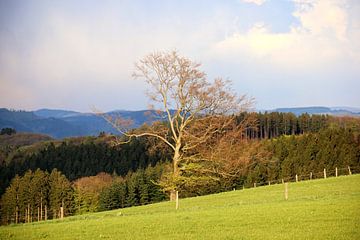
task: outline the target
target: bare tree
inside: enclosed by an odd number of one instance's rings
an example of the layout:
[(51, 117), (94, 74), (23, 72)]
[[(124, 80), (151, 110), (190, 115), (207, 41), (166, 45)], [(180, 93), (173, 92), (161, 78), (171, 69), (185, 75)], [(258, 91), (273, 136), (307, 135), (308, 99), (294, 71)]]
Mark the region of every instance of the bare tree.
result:
[[(120, 119), (115, 120), (109, 117), (106, 119), (129, 140), (134, 137), (148, 136), (157, 138), (171, 149), (173, 170), (172, 175), (173, 180), (179, 177), (188, 163), (199, 161), (215, 161), (215, 155), (219, 156), (219, 147), (215, 151), (216, 146), (223, 148), (225, 142), (237, 142), (242, 138), (245, 128), (251, 126), (251, 120), (247, 118), (239, 122), (236, 116), (252, 107), (252, 100), (243, 95), (238, 97), (232, 90), (229, 82), (217, 77), (211, 84), (207, 79), (206, 74), (200, 68), (199, 64), (179, 55), (175, 50), (171, 52), (159, 52), (147, 55), (136, 64), (135, 78), (143, 78), (149, 86), (147, 93), (161, 119), (168, 124), (168, 128), (160, 127), (159, 124), (130, 133), (125, 126), (129, 124), (128, 120)], [(173, 183), (168, 190), (175, 190), (177, 186)], [(222, 145), (218, 145), (222, 141)]]

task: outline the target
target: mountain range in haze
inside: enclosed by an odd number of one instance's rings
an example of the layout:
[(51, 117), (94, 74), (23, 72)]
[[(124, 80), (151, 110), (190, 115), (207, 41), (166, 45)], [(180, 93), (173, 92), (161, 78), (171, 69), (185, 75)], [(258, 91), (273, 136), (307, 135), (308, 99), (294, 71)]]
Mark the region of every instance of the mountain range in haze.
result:
[[(82, 136), (92, 136), (97, 135), (101, 132), (105, 132), (109, 133), (118, 134), (118, 131), (112, 127), (109, 123), (100, 116), (92, 113), (83, 113), (74, 111), (66, 110), (42, 109), (34, 111), (25, 111), (11, 110), (4, 108), (0, 108), (0, 129), (7, 127), (15, 128), (19, 132), (28, 132), (45, 134), (58, 139), (69, 137)], [(267, 112), (290, 112), (296, 115), (300, 115), (304, 113), (313, 114), (326, 114), (338, 116), (356, 116), (360, 117), (360, 108), (340, 107), (303, 107), (299, 108), (279, 108), (272, 110), (267, 110)], [(145, 123), (150, 123), (157, 119), (155, 113), (147, 110), (137, 111), (118, 110), (105, 113), (111, 116), (120, 116), (125, 119), (131, 119), (133, 123), (132, 127), (135, 128), (140, 126)]]

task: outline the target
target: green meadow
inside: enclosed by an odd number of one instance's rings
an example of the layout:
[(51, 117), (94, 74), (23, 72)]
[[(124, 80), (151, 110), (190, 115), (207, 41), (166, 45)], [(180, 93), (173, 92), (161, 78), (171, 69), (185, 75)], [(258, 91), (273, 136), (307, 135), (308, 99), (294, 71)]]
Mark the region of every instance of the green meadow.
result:
[(288, 191), (289, 196), (288, 200), (284, 200), (284, 185), (282, 184), (260, 187), (186, 199), (180, 199), (180, 208), (175, 210), (175, 202), (166, 202), (144, 206), (134, 207), (98, 213), (68, 217), (63, 220), (54, 220), (43, 222), (5, 226), (0, 227), (0, 239), (106, 239), (360, 239), (360, 174), (335, 178), (289, 183)]

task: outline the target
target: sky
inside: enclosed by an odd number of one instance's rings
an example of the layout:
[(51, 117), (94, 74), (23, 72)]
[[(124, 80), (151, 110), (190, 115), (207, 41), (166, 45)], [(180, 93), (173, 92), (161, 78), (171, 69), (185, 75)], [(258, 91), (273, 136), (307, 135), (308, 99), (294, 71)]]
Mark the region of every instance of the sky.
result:
[(65, 109), (89, 112), (93, 106), (104, 111), (119, 109), (138, 110), (147, 108), (149, 102), (146, 96), (146, 83), (141, 79), (133, 79), (134, 64), (147, 54), (157, 51), (177, 50), (180, 54), (200, 63), (210, 82), (217, 77), (231, 80), (233, 89), (239, 94), (245, 94), (255, 98), (257, 109), (272, 109), (280, 107), (323, 106), (341, 106), (360, 107), (360, 1), (356, 0), (164, 0), (100, 0), (0, 0), (0, 107), (28, 110), (44, 108)]

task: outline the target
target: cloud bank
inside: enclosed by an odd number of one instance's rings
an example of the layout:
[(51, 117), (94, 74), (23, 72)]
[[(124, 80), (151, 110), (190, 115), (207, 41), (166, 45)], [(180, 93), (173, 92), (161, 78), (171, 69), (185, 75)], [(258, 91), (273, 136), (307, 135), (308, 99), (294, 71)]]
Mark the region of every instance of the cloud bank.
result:
[(2, 1), (0, 9), (0, 105), (4, 107), (31, 109), (43, 107), (60, 108), (88, 111), (93, 104), (105, 110), (118, 108), (129, 109), (142, 109), (148, 105), (144, 92), (146, 88), (142, 81), (131, 79), (134, 62), (151, 51), (176, 49), (185, 55), (202, 63), (210, 78), (220, 76), (233, 80), (236, 91), (254, 96), (257, 100), (259, 109), (286, 106), (323, 105), (342, 105), (359, 106), (360, 98), (355, 89), (360, 89), (360, 1), (340, 0), (295, 0), (291, 2), (255, 0), (236, 1), (230, 2), (206, 1), (202, 2), (182, 1), (176, 4), (159, 1), (112, 1), (100, 2), (94, 1), (32, 2)]

